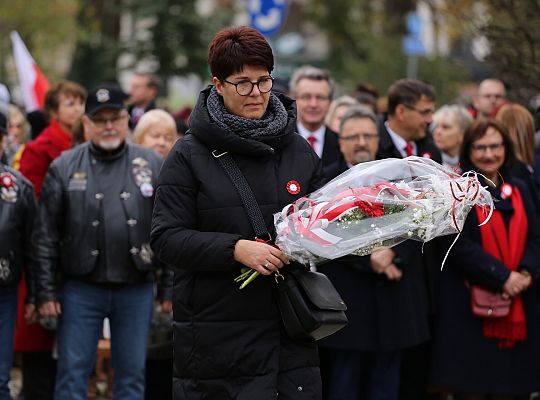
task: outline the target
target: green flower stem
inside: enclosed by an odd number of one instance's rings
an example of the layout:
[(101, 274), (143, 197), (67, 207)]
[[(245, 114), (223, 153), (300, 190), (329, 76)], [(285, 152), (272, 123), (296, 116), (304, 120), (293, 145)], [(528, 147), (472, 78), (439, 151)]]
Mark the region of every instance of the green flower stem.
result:
[(252, 269), (248, 268), (246, 270), (244, 267), (241, 271), (241, 275), (240, 275), (233, 280), (236, 282), (240, 282), (248, 278), (249, 276), (253, 271)]
[(244, 288), (250, 283), (258, 276), (259, 276), (259, 272), (255, 270), (253, 270), (252, 269), (251, 274), (248, 279), (244, 281), (240, 287), (240, 289), (242, 289)]

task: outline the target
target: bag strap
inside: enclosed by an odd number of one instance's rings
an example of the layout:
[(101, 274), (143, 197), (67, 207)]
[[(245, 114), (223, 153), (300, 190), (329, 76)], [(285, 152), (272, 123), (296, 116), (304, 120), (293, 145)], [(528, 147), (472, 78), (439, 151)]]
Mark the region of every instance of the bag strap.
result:
[(256, 239), (266, 242), (271, 242), (272, 238), (267, 228), (260, 208), (248, 182), (232, 156), (227, 152), (222, 152), (218, 150), (213, 150), (212, 154), (218, 161), (229, 177), (241, 198), (244, 208), (248, 215), (251, 224), (254, 230)]

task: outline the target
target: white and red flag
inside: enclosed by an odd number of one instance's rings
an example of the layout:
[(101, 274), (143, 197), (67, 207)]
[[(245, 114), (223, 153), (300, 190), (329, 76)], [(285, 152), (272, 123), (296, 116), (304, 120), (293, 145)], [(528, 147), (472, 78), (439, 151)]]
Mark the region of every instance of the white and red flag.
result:
[(17, 31), (11, 31), (11, 37), (15, 63), (17, 70), (22, 95), (26, 111), (27, 113), (43, 107), (45, 95), (49, 87), (49, 83), (33, 59)]

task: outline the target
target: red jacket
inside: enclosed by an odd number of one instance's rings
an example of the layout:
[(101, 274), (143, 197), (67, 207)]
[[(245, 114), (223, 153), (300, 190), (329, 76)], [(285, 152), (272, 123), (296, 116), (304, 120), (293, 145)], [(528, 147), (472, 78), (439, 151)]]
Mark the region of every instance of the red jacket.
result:
[[(59, 124), (56, 120), (52, 120), (50, 125), (34, 140), (26, 144), (20, 162), (20, 172), (32, 182), (37, 197), (39, 198), (41, 191), (41, 187), (49, 166), (52, 161), (59, 156), (61, 152), (72, 148), (72, 139), (70, 134), (63, 131)], [(51, 351), (54, 339), (54, 333), (44, 329), (38, 324), (27, 325), (24, 321), (24, 303), (26, 295), (26, 287), (24, 278), (19, 286), (18, 295), (18, 316), (15, 337), (14, 349), (18, 352), (41, 351)]]
[(25, 148), (20, 161), (20, 172), (32, 182), (37, 197), (39, 198), (43, 181), (49, 166), (52, 161), (59, 156), (61, 152), (72, 148), (72, 139), (70, 134), (63, 131), (59, 124), (56, 120), (52, 120), (50, 125), (34, 140), (26, 144)]

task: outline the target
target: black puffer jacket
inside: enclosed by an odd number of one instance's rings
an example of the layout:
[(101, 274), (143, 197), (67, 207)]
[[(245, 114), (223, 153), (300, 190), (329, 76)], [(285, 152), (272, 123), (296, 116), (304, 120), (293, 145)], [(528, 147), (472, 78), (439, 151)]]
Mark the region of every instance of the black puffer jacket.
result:
[[(275, 399), (279, 391), (279, 399), (320, 399), (320, 385), (317, 350), (315, 342), (295, 343), (288, 339), (283, 330), (275, 299), (275, 283), (272, 277), (259, 277), (241, 291), (234, 280), (243, 266), (232, 257), (236, 242), (241, 239), (252, 239), (254, 234), (238, 193), (215, 157), (211, 153), (214, 149), (231, 153), (251, 186), (269, 229), (273, 228), (273, 213), (280, 211), (285, 205), (321, 186), (324, 180), (320, 161), (304, 139), (294, 132), (296, 114), (294, 102), (286, 97), (280, 97), (290, 117), (287, 126), (279, 137), (255, 140), (242, 138), (218, 128), (210, 119), (206, 108), (207, 88), (201, 95), (191, 118), (191, 129), (185, 139), (175, 145), (164, 164), (159, 176), (151, 236), (152, 245), (159, 259), (175, 268), (174, 294), (174, 360), (175, 366), (174, 399), (236, 399), (240, 400)], [(293, 195), (287, 191), (287, 183), (293, 180), (300, 184), (300, 193)]]

